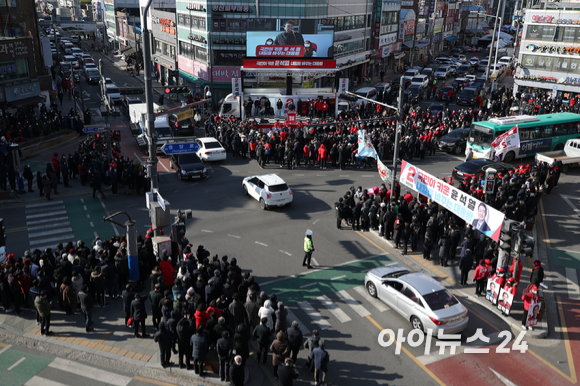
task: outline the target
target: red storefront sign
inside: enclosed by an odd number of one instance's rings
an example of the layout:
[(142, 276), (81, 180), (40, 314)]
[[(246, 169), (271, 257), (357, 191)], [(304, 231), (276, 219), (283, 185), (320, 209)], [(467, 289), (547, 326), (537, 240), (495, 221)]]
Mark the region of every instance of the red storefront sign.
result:
[(323, 69), (336, 68), (336, 60), (318, 60), (296, 59), (286, 59), (288, 60), (280, 59), (244, 59), (243, 64), (244, 68), (306, 68)]

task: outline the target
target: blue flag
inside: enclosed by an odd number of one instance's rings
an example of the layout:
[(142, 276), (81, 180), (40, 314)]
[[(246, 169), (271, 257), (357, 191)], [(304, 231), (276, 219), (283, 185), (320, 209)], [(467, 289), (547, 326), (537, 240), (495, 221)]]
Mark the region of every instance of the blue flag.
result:
[(367, 157), (376, 158), (376, 152), (368, 134), (365, 130), (358, 130), (358, 152), (357, 157)]

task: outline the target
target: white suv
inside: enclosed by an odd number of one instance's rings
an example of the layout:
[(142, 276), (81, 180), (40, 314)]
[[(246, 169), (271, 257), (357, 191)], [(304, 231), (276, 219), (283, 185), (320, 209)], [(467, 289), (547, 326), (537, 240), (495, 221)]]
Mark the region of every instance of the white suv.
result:
[(260, 203), (260, 207), (264, 210), (274, 206), (280, 207), (286, 205), (290, 205), (293, 201), (293, 195), (292, 191), (284, 181), (277, 174), (266, 174), (268, 175), (254, 176), (245, 178), (242, 183), (243, 189), (246, 195), (250, 195)]

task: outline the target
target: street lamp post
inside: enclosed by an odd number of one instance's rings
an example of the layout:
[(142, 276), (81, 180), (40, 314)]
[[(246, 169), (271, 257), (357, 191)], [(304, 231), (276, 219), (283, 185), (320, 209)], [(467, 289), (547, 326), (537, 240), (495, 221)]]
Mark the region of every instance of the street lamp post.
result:
[[(493, 51), (493, 45), (494, 45), (497, 32), (498, 31), (497, 26), (498, 18), (500, 23), (501, 23), (501, 19), (499, 15), (501, 8), (499, 3), (497, 9), (497, 10), (495, 18), (494, 29), (491, 41), (491, 44), (489, 53), (489, 57), (491, 60), (491, 56)], [(488, 60), (487, 68), (486, 69), (486, 73), (485, 84), (487, 84), (488, 83), (490, 74), (489, 75), (490, 60)], [(485, 14), (487, 15), (484, 16), (494, 18), (494, 16)], [(496, 50), (496, 57), (497, 55), (497, 48)], [(495, 65), (494, 68), (495, 70)]]

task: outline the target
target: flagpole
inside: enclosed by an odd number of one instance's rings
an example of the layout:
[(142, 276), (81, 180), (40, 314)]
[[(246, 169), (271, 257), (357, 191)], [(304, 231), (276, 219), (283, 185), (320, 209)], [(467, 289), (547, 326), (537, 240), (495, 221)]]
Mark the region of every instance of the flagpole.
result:
[(393, 166), (391, 188), (391, 197), (395, 197), (395, 190), (397, 165), (398, 161), (399, 147), (399, 139), (401, 134), (402, 128), (403, 104), (403, 91), (404, 79), (401, 75), (400, 81), (399, 96), (398, 100), (397, 113), (398, 111), (397, 127), (395, 133), (395, 138), (393, 160)]

